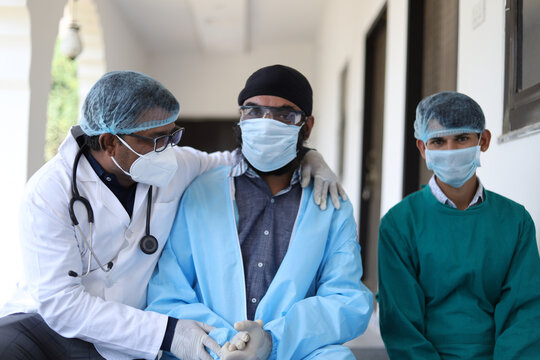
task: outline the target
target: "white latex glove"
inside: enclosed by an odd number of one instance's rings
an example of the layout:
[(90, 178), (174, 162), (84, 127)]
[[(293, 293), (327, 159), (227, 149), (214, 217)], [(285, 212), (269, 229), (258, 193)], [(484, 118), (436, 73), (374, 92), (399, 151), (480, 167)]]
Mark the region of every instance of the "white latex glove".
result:
[(215, 327), (193, 320), (178, 320), (174, 333), (171, 345), (170, 352), (179, 359), (186, 360), (212, 360), (212, 358), (206, 350), (205, 346), (214, 352), (219, 355), (221, 348), (208, 334)]
[(246, 343), (248, 342), (250, 338), (248, 333), (245, 331), (239, 331), (228, 343), (227, 341), (228, 346), (227, 348), (229, 351), (242, 350), (246, 347)]
[(250, 336), (243, 350), (236, 350), (236, 346), (228, 342), (222, 347), (221, 354), (221, 360), (267, 360), (272, 350), (272, 338), (270, 334), (263, 329), (263, 324), (262, 320), (251, 321), (249, 320), (234, 323), (234, 328), (240, 332), (245, 332)]
[(330, 195), (335, 208), (339, 210), (340, 206), (339, 195), (344, 201), (347, 200), (347, 195), (339, 182), (337, 177), (328, 166), (321, 154), (314, 150), (310, 150), (305, 155), (302, 161), (301, 186), (304, 187), (308, 186), (313, 176), (314, 180), (314, 199), (316, 204), (320, 206), (321, 210), (325, 210), (327, 206), (328, 191), (330, 191)]

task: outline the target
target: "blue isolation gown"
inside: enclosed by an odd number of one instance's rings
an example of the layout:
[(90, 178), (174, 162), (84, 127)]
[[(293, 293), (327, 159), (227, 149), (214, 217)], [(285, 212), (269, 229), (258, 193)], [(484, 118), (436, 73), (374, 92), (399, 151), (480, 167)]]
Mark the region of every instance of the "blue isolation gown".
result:
[[(271, 333), (273, 345), (270, 359), (354, 359), (352, 352), (341, 344), (362, 334), (365, 330), (372, 312), (372, 293), (361, 283), (362, 267), (352, 208), (350, 202), (343, 202), (341, 209), (336, 211), (330, 203), (327, 210), (321, 211), (313, 200), (313, 185), (304, 189), (288, 250), (272, 282), (257, 308), (254, 319), (263, 319), (265, 330)], [(247, 319), (243, 261), (236, 228), (233, 178), (228, 176), (230, 167), (222, 167), (199, 176), (184, 193), (171, 233), (148, 289), (148, 309), (182, 319), (194, 319), (216, 327), (210, 334), (221, 346), (237, 333), (232, 326), (235, 322)]]

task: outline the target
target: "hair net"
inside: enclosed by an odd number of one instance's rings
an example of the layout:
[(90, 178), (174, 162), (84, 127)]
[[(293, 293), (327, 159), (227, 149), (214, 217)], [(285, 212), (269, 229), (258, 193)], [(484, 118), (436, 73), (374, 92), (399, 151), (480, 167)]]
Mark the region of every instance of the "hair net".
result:
[(473, 132), (480, 133), (485, 130), (485, 118), (481, 107), (471, 98), (466, 95), (456, 92), (440, 92), (424, 98), (418, 105), (416, 111), (416, 118), (414, 123), (415, 137), (425, 142), (431, 138), (463, 133), (468, 133)]
[(171, 123), (177, 119), (179, 111), (179, 103), (170, 91), (156, 80), (144, 74), (131, 71), (114, 71), (103, 75), (90, 90), (84, 102), (79, 123), (83, 131), (90, 136), (106, 133), (117, 134), (124, 134), (137, 132)]

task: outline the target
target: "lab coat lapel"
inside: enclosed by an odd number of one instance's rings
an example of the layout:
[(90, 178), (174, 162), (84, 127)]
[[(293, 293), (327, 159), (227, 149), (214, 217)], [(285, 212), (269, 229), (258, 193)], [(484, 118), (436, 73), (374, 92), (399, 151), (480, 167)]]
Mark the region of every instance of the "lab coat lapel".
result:
[[(89, 201), (96, 214), (97, 209), (103, 205), (109, 210), (110, 215), (120, 219), (122, 222), (129, 223), (129, 216), (118, 199), (106, 185), (100, 179), (93, 169), (85, 156), (84, 155), (80, 158), (77, 170), (77, 178), (76, 180), (80, 186), (78, 186), (81, 196), (86, 197)], [(63, 156), (64, 160), (68, 163), (71, 161), (69, 168), (72, 168), (74, 159), (79, 149), (78, 145), (74, 138), (71, 138), (71, 141), (65, 143), (62, 149), (65, 156)], [(83, 188), (90, 189), (88, 188), (94, 189), (93, 194), (87, 194), (83, 193)], [(96, 205), (95, 200), (100, 203)]]

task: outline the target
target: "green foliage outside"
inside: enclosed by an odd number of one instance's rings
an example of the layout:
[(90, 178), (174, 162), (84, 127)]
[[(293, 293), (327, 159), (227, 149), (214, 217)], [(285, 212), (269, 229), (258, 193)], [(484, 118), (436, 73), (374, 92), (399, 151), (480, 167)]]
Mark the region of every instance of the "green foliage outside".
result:
[(45, 157), (46, 161), (50, 160), (57, 152), (59, 146), (65, 137), (70, 127), (78, 122), (78, 90), (77, 67), (76, 60), (70, 60), (61, 53), (59, 49), (59, 41), (57, 40), (55, 48), (51, 71), (52, 77), (52, 83), (48, 101), (46, 134)]

